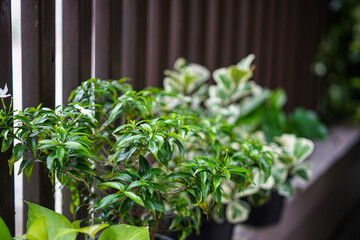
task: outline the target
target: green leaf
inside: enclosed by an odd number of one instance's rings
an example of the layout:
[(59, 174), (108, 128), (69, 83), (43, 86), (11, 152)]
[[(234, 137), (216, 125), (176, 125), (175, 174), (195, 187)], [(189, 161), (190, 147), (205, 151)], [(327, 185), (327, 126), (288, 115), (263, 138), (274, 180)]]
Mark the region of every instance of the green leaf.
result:
[(226, 218), (229, 223), (236, 224), (247, 220), (250, 212), (250, 207), (246, 202), (242, 201), (231, 201), (228, 205), (226, 209)]
[(48, 240), (48, 229), (45, 216), (43, 215), (42, 215), (35, 220), (27, 231), (26, 235), (26, 239), (31, 240)]
[(159, 146), (158, 147), (157, 142), (153, 141), (150, 141), (149, 144), (149, 149), (150, 151), (156, 159), (158, 159), (158, 155), (156, 154), (158, 154)]
[(221, 184), (222, 180), (223, 179), (219, 176), (215, 176), (213, 179), (214, 192), (215, 191), (216, 191), (220, 184)]
[(145, 124), (141, 124), (140, 127), (140, 128), (144, 129), (147, 133), (151, 133), (152, 131), (152, 129), (149, 124), (143, 123)]
[(83, 233), (88, 235), (91, 239), (95, 239), (95, 235), (101, 230), (109, 226), (109, 224), (98, 224), (90, 226), (81, 228), (77, 228), (61, 229), (57, 234), (55, 237), (55, 240), (65, 235), (67, 235), (73, 233)]
[(31, 162), (25, 166), (24, 172), (28, 180), (29, 183), (30, 181), (31, 175), (34, 164), (34, 162)]
[(17, 143), (13, 149), (13, 156), (15, 160), (16, 161), (20, 159), (23, 155), (26, 147), (25, 145), (21, 145), (21, 143), (18, 143), (18, 145)]
[(125, 161), (127, 161), (131, 156), (138, 148), (138, 146), (134, 145), (136, 146), (129, 146), (125, 148), (121, 148), (117, 153), (116, 158), (116, 162)]
[(293, 188), (289, 180), (287, 180), (287, 181), (280, 185), (279, 184), (278, 191), (279, 195), (286, 197), (290, 197), (293, 196)]
[(262, 156), (259, 157), (259, 162), (261, 169), (265, 174), (265, 182), (268, 179), (271, 174), (271, 168), (272, 164), (271, 159), (268, 159)]
[(56, 152), (56, 156), (61, 166), (63, 166), (63, 161), (65, 154), (65, 149), (62, 147), (58, 147), (60, 148), (57, 148)]
[(151, 178), (153, 176), (157, 176), (161, 174), (162, 172), (163, 174), (163, 170), (159, 168), (152, 168), (148, 171), (147, 171), (144, 177), (145, 180)]
[(2, 141), (2, 145), (1, 152), (5, 152), (13, 143), (13, 138), (8, 137), (7, 139), (3, 138)]
[(102, 198), (94, 204), (96, 208), (94, 209), (96, 210), (100, 209), (104, 207), (114, 203), (115, 202), (120, 200), (123, 196), (123, 194), (121, 193), (114, 193), (116, 194), (111, 194), (106, 196)]
[(12, 240), (12, 238), (10, 232), (2, 218), (0, 216), (0, 239), (5, 240)]
[(115, 107), (111, 110), (109, 117), (109, 118), (106, 122), (107, 125), (111, 123), (122, 113), (122, 109), (121, 109), (124, 103), (125, 102), (121, 102), (117, 103)]
[(28, 146), (34, 155), (36, 154), (36, 142), (35, 138), (31, 137), (27, 139)]
[(81, 144), (77, 142), (71, 141), (65, 143), (65, 147), (69, 149), (77, 152), (81, 152), (85, 154), (87, 156), (92, 156), (91, 152), (85, 147)]
[(205, 187), (206, 189), (207, 176), (207, 172), (205, 171), (201, 171), (203, 172), (200, 172), (201, 183), (204, 189)]
[(125, 184), (118, 182), (104, 182), (106, 183), (101, 183), (102, 186), (106, 186), (114, 188), (121, 191), (125, 190), (126, 186)]
[(169, 227), (169, 229), (174, 229), (172, 228), (178, 227), (182, 220), (183, 219), (179, 216), (176, 216), (171, 223)]
[(47, 164), (47, 168), (52, 172), (53, 172), (54, 161), (57, 156), (56, 157), (56, 152), (54, 151), (52, 152), (48, 155), (46, 160)]
[(297, 162), (301, 162), (311, 155), (314, 149), (314, 143), (310, 140), (302, 138), (297, 138), (295, 143), (294, 146), (294, 151), (293, 153), (296, 158), (297, 158)]
[(127, 187), (126, 191), (127, 189), (127, 191), (135, 187), (144, 186), (144, 185), (148, 185), (148, 183), (146, 181), (142, 180), (137, 180), (139, 181), (134, 181), (130, 183), (131, 184)]
[(227, 69), (228, 73), (231, 77), (234, 83), (238, 84), (242, 82), (244, 80), (243, 78), (249, 74), (249, 71), (237, 68), (238, 67), (232, 66)]
[(113, 178), (119, 180), (120, 180), (128, 182), (132, 182), (134, 180), (132, 176), (129, 174), (125, 172), (122, 172), (120, 173)]
[(311, 172), (311, 167), (307, 164), (300, 164), (296, 166), (295, 167), (293, 171), (295, 176), (296, 176), (300, 178), (305, 181), (309, 181), (310, 180)]
[(192, 174), (185, 172), (174, 172), (170, 174), (166, 177), (167, 182), (168, 181), (176, 179), (189, 179), (189, 180), (194, 177)]
[(274, 90), (273, 90), (269, 99), (270, 103), (275, 107), (279, 109), (281, 109), (285, 104), (287, 100), (286, 92), (282, 89), (276, 89)]
[(132, 198), (127, 198), (123, 200), (120, 207), (120, 217), (123, 219), (125, 215), (129, 212), (130, 209), (133, 205), (134, 203), (135, 202), (130, 199)]
[(225, 177), (226, 177), (229, 182), (230, 182), (231, 175), (229, 171), (228, 170), (224, 170)]
[(138, 196), (134, 193), (126, 191), (125, 190), (124, 194), (133, 200), (133, 201), (142, 206), (144, 206), (143, 200)]
[[(37, 219), (43, 215), (45, 218), (48, 234), (48, 239), (54, 239), (56, 234), (59, 229), (70, 228), (72, 228), (72, 225), (68, 219), (62, 215), (57, 213), (53, 211), (35, 204), (34, 203), (26, 202), (28, 204), (29, 208), (27, 227), (27, 229), (31, 229), (29, 228), (34, 224)], [(74, 232), (73, 234), (67, 235), (69, 236), (59, 238), (59, 240), (70, 240), (75, 239), (76, 235)]]
[(109, 227), (102, 232), (99, 238), (99, 240), (145, 240), (150, 240), (149, 231), (148, 227), (139, 227), (122, 224), (120, 225), (116, 225)]
[(323, 123), (322, 124), (315, 112), (301, 108), (297, 108), (294, 112), (289, 115), (288, 120), (288, 128), (291, 133), (293, 133), (299, 137), (303, 137), (312, 139), (316, 139), (325, 140), (327, 137), (327, 129)]
[(139, 171), (141, 176), (145, 175), (150, 168), (149, 164), (146, 158), (141, 155), (139, 155), (139, 163), (140, 171)]
[(250, 54), (241, 60), (239, 62), (236, 66), (241, 69), (245, 69), (246, 70), (250, 69), (252, 63), (255, 58), (255, 55), (254, 54)]
[(118, 148), (118, 147), (122, 147), (126, 142), (132, 135), (132, 133), (125, 133), (121, 135), (116, 142), (116, 143), (112, 149), (112, 150)]

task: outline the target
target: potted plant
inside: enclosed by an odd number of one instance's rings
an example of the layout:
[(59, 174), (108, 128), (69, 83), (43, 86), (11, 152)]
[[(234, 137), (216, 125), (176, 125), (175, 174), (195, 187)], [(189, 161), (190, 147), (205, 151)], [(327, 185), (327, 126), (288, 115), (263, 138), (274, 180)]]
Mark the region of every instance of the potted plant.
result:
[[(161, 114), (154, 109), (159, 104), (154, 100), (163, 93), (146, 90), (138, 92), (132, 90), (130, 85), (124, 79), (112, 81), (103, 81), (96, 79), (90, 79), (74, 90), (70, 97), (73, 101), (67, 106), (59, 106), (54, 109), (46, 108), (40, 106), (26, 109), (15, 114), (6, 110), (5, 105), (1, 112), (1, 123), (2, 151), (6, 150), (16, 138), (19, 142), (14, 146), (12, 156), (9, 162), (11, 167), (24, 156), (21, 162), (20, 172), (24, 172), (29, 178), (35, 161), (46, 165), (49, 170), (49, 177), (54, 182), (55, 176), (62, 185), (70, 188), (72, 192), (72, 212), (75, 213), (79, 206), (85, 205), (89, 211), (89, 217), (83, 221), (90, 224), (101, 223), (117, 224), (122, 223), (138, 226), (150, 226), (150, 238), (154, 239), (161, 230), (162, 219), (171, 219), (170, 229), (181, 231), (179, 238), (184, 240), (193, 229), (198, 230), (202, 214), (208, 211), (208, 198), (220, 206), (222, 197), (221, 184), (223, 180), (240, 184), (252, 181), (252, 174), (248, 165), (262, 164), (251, 159), (239, 164), (232, 159), (233, 147), (223, 143), (215, 136), (210, 124), (218, 120), (209, 118), (200, 120), (207, 125), (200, 124), (198, 119), (188, 116), (183, 116), (177, 113)], [(197, 151), (185, 151), (185, 144), (194, 145)], [(265, 153), (268, 163), (272, 161), (270, 153)], [(239, 147), (245, 139), (238, 139)], [(211, 156), (207, 156), (206, 152), (212, 152)], [(246, 152), (251, 149), (238, 149)], [(210, 144), (216, 142), (216, 147)]]
[(309, 168), (301, 162), (311, 153), (313, 146), (310, 140), (282, 134), (286, 126), (280, 123), (274, 134), (265, 118), (259, 118), (264, 111), (263, 106), (277, 109), (277, 121), (282, 123), (284, 114), (280, 111), (284, 101), (284, 94), (262, 88), (250, 80), (253, 69), (252, 65), (253, 55), (249, 55), (235, 66), (216, 70), (213, 75), (216, 84), (211, 86), (205, 83), (211, 75), (205, 67), (180, 60), (175, 63), (176, 71), (165, 71), (164, 90), (150, 88), (138, 92), (133, 90), (127, 79), (109, 80), (90, 79), (74, 90), (70, 96), (69, 106), (58, 106), (54, 109), (37, 106), (15, 113), (9, 112), (5, 106), (0, 112), (1, 122), (2, 152), (9, 148), (14, 139), (18, 140), (9, 163), (11, 167), (24, 156), (19, 172), (24, 172), (29, 178), (34, 164), (38, 162), (47, 166), (51, 180), (58, 179), (62, 186), (70, 188), (72, 200), (71, 210), (74, 214), (80, 206), (88, 208), (88, 218), (83, 221), (89, 224), (104, 223), (115, 225), (120, 223), (142, 227), (149, 226), (151, 240), (171, 231), (178, 232), (178, 239), (185, 239), (194, 229), (197, 233), (205, 216), (221, 221), (226, 216), (228, 222), (233, 223), (247, 221), (252, 206), (267, 203), (273, 190), (288, 196), (291, 192), (290, 175), (297, 175), (305, 179), (309, 178)]
[[(263, 88), (251, 80), (253, 68), (252, 63), (255, 55), (249, 55), (236, 65), (215, 70), (212, 75), (215, 85), (206, 84), (211, 74), (206, 68), (198, 64), (188, 63), (183, 59), (178, 59), (174, 66), (175, 70), (169, 70), (165, 71), (166, 78), (164, 80), (165, 93), (161, 100), (163, 107), (162, 111), (173, 111), (202, 118), (211, 117), (225, 121), (229, 130), (222, 135), (217, 132), (225, 126), (211, 123), (212, 130), (222, 138), (221, 142), (235, 147), (239, 139), (247, 138), (252, 145), (237, 146), (237, 149), (249, 149), (248, 154), (244, 151), (234, 151), (231, 155), (233, 159), (238, 159), (242, 161), (253, 158), (253, 163), (259, 160), (260, 164), (250, 166), (255, 184), (238, 185), (224, 181), (221, 185), (223, 192), (220, 210), (215, 208), (210, 211), (216, 222), (224, 224), (225, 218), (227, 223), (244, 223), (259, 226), (264, 226), (274, 224), (279, 221), (283, 200), (283, 196), (288, 197), (293, 195), (292, 178), (297, 177), (306, 181), (310, 178), (310, 166), (302, 162), (313, 152), (313, 142), (303, 137), (308, 137), (322, 139), (326, 139), (326, 129), (313, 112), (303, 109), (297, 109), (287, 117), (282, 109), (286, 101), (286, 96), (283, 90), (271, 90)], [(216, 238), (218, 230), (212, 223), (203, 239)], [(271, 154), (272, 161), (266, 161), (266, 157), (260, 155), (267, 150)], [(271, 209), (272, 213), (268, 214), (266, 209)], [(278, 207), (274, 212), (273, 205)]]

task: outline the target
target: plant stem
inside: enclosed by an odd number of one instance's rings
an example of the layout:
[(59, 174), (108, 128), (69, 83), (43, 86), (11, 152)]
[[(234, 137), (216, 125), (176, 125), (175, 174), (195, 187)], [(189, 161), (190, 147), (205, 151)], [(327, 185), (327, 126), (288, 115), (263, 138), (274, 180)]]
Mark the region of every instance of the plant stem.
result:
[(158, 229), (159, 225), (159, 220), (156, 220), (154, 226), (151, 230), (150, 234), (150, 238), (151, 240), (155, 240), (156, 233)]
[(90, 194), (91, 190), (91, 189), (87, 182), (83, 179), (81, 178), (79, 178), (70, 174), (67, 172), (65, 172), (66, 175), (71, 178), (77, 181), (79, 181), (83, 183), (87, 189)]

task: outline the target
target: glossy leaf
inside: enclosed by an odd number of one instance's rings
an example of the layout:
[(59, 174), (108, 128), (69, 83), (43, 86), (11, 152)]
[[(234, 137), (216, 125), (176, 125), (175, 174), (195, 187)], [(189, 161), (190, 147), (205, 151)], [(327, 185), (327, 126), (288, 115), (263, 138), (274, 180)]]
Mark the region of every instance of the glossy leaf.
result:
[(0, 239), (5, 240), (12, 240), (12, 238), (10, 232), (2, 218), (0, 216)]
[(101, 233), (99, 240), (125, 240), (123, 239), (130, 240), (150, 240), (149, 231), (148, 227), (141, 227), (131, 226), (123, 224), (119, 225), (110, 226)]
[[(72, 228), (72, 225), (66, 217), (46, 208), (40, 206), (33, 203), (27, 202), (29, 209), (27, 227), (29, 231), (31, 227), (36, 221), (39, 217), (44, 216), (47, 228), (48, 234), (48, 239), (54, 239), (56, 234), (59, 229), (70, 228)], [(67, 235), (69, 236), (59, 238), (59, 240), (68, 240), (75, 239), (76, 235), (75, 233), (71, 234)]]

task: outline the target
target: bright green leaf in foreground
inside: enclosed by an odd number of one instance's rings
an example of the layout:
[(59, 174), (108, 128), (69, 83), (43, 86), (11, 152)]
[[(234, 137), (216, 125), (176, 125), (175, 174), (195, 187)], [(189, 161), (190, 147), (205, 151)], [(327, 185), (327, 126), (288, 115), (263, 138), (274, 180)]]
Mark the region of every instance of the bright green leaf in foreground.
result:
[(12, 239), (11, 236), (10, 232), (5, 223), (0, 216), (0, 239), (5, 240), (10, 240)]
[(43, 214), (42, 216), (38, 217), (32, 224), (25, 235), (24, 234), (25, 239), (32, 240), (48, 240), (48, 228), (46, 222), (45, 216)]
[(115, 225), (108, 228), (103, 231), (99, 238), (99, 240), (145, 240), (150, 240), (148, 227), (141, 227), (131, 226), (123, 224), (119, 225)]
[[(32, 226), (37, 220), (39, 218), (43, 215), (45, 219), (48, 233), (48, 239), (55, 239), (56, 232), (60, 229), (69, 228), (73, 228), (72, 224), (69, 221), (66, 217), (53, 211), (35, 204), (33, 203), (27, 202), (29, 209), (27, 228), (29, 231)], [(73, 233), (66, 236), (57, 239), (60, 240), (68, 240), (75, 239), (76, 235), (77, 234)]]

